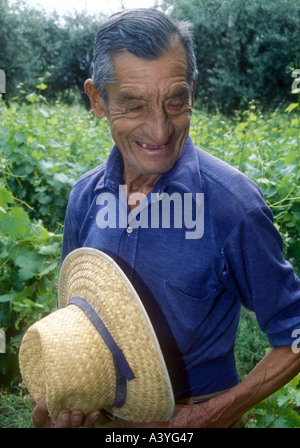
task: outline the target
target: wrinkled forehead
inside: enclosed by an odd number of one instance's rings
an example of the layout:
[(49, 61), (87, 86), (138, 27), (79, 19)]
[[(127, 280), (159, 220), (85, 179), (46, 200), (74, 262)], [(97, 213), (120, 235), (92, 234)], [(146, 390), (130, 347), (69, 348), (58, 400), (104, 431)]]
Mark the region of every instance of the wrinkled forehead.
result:
[(140, 77), (140, 81), (142, 81), (143, 72), (145, 75), (150, 71), (157, 76), (154, 78), (163, 78), (175, 71), (180, 72), (181, 76), (188, 78), (187, 56), (184, 48), (178, 38), (174, 38), (168, 48), (162, 51), (158, 57), (140, 57), (127, 50), (119, 51), (113, 54), (112, 59), (115, 81), (119, 81), (127, 77)]
[(190, 90), (187, 69), (186, 55), (184, 49), (181, 44), (175, 43), (170, 49), (162, 54), (159, 58), (151, 60), (140, 58), (126, 51), (124, 51), (115, 56), (114, 61), (115, 82), (108, 86), (108, 92), (124, 99), (139, 98), (150, 99), (150, 97), (157, 94), (167, 96), (176, 90), (181, 95), (188, 94)]

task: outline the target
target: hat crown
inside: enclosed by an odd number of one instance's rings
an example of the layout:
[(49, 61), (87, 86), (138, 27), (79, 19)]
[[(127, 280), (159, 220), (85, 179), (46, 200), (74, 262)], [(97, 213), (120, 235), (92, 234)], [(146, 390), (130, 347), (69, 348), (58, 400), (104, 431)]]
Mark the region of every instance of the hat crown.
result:
[[(27, 330), (22, 341), (19, 354), (20, 368), (25, 384), (36, 402), (45, 394), (49, 413), (55, 420), (62, 409), (81, 409), (85, 415), (102, 408), (123, 419), (137, 422), (158, 421), (168, 420), (174, 411), (174, 398), (171, 384), (160, 347), (150, 321), (140, 299), (129, 281), (117, 264), (105, 254), (94, 249), (82, 248), (71, 252), (62, 263), (59, 281), (59, 303), (61, 308), (37, 322)], [(99, 321), (105, 331), (99, 331)], [(94, 325), (94, 317), (98, 323)]]

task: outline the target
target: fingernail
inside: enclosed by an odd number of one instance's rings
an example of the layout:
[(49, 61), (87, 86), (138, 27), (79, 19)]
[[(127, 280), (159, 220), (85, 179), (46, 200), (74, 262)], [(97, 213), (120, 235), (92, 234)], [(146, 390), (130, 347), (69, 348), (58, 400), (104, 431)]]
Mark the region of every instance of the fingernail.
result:
[(72, 416), (72, 420), (73, 418), (75, 422), (77, 422), (81, 421), (82, 417), (82, 414), (75, 414)]
[(61, 417), (64, 422), (68, 421), (70, 417), (70, 413), (68, 412), (63, 412), (62, 414), (61, 412)]

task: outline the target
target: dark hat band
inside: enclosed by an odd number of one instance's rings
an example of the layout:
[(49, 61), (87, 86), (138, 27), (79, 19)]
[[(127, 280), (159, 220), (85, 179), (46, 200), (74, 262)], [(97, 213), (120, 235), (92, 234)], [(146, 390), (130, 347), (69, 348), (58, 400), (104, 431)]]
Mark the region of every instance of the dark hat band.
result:
[(118, 346), (103, 322), (100, 317), (89, 303), (84, 298), (76, 296), (72, 298), (67, 305), (76, 305), (83, 311), (99, 333), (112, 354), (116, 376), (116, 390), (115, 399), (111, 406), (112, 407), (120, 408), (126, 403), (127, 381), (133, 380), (135, 377), (121, 350)]

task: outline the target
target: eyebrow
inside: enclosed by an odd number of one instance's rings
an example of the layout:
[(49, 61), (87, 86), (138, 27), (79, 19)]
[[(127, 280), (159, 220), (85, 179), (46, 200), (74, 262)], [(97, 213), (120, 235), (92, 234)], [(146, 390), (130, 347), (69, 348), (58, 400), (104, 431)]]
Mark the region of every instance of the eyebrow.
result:
[(122, 100), (135, 101), (133, 100), (138, 101), (145, 100), (145, 98), (144, 97), (140, 95), (136, 95), (132, 93), (126, 92), (120, 92), (119, 97), (118, 99), (122, 101)]
[(188, 87), (182, 87), (176, 91), (173, 92), (167, 99), (175, 98), (177, 97), (181, 97), (190, 96), (190, 92)]

